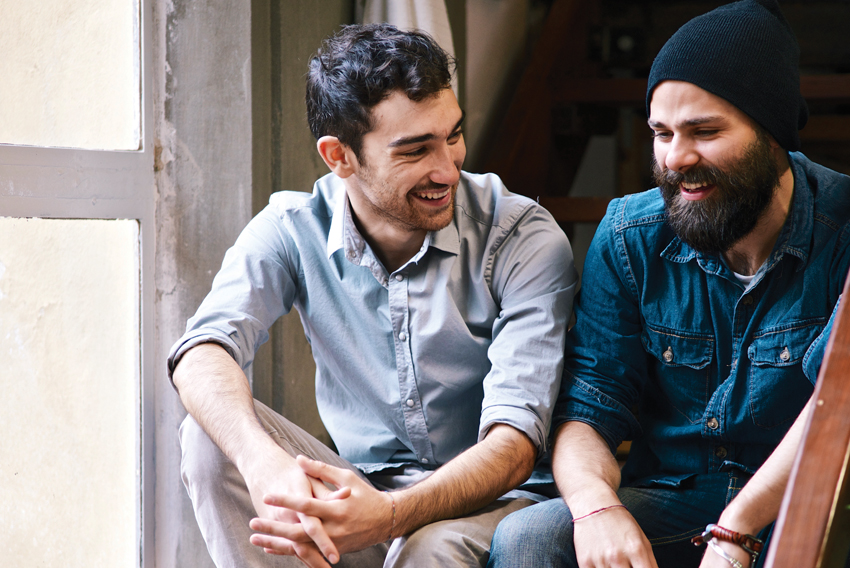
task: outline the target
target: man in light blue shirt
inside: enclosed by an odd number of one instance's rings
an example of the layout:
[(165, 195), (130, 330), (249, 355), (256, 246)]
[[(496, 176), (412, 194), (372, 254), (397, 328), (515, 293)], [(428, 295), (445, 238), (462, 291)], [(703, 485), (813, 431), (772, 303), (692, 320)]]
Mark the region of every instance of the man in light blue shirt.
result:
[[(486, 564), (493, 530), (504, 515), (534, 502), (536, 495), (523, 486), (544, 451), (562, 366), (563, 345), (576, 281), (568, 240), (549, 214), (533, 201), (509, 193), (496, 176), (461, 172), (465, 149), (461, 127), (463, 114), (450, 87), (450, 59), (429, 37), (384, 25), (347, 27), (327, 41), (311, 63), (307, 88), (308, 119), (320, 154), (332, 172), (316, 182), (312, 193), (282, 192), (250, 223), (228, 253), (208, 295), (168, 357), (172, 379), (189, 414), (181, 429), (182, 471), (202, 532), (217, 566), (328, 566), (466, 566)], [(338, 456), (279, 415), (252, 399), (245, 371), (274, 321), (294, 307), (298, 309), (317, 364), (316, 389), (319, 412), (339, 451)]]

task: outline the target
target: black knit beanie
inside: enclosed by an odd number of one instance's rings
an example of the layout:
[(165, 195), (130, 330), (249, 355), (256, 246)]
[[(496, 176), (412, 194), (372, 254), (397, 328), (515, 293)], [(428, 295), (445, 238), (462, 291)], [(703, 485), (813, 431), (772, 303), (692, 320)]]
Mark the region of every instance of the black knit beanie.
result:
[(689, 82), (730, 102), (763, 127), (787, 151), (797, 151), (800, 146), (798, 130), (804, 127), (808, 118), (808, 108), (800, 92), (798, 43), (776, 0), (744, 0), (723, 6), (693, 19), (684, 25), (668, 40), (655, 59), (650, 72), (646, 100), (647, 116), (654, 88), (664, 80), (676, 80)]

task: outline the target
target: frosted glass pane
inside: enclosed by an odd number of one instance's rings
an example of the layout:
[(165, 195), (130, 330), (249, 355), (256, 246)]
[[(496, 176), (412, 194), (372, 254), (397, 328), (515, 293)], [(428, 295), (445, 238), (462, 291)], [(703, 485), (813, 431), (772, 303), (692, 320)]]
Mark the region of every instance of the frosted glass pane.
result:
[(141, 142), (140, 48), (139, 0), (0, 0), (0, 143), (22, 145), (113, 150), (138, 150)]
[(139, 514), (140, 486), (138, 450), (140, 377), (138, 223), (133, 220), (56, 220), (0, 218), (0, 391), (2, 395), (0, 425), (0, 565), (11, 567), (59, 566), (66, 567), (131, 567), (139, 565)]

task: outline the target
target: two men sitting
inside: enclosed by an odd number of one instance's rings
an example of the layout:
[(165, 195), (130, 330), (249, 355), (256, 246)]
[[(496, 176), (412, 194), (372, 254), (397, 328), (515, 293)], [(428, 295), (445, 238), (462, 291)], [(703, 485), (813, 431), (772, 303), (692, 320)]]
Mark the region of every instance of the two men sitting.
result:
[[(534, 201), (509, 193), (497, 176), (464, 173), (463, 114), (450, 90), (451, 60), (429, 37), (384, 25), (347, 27), (326, 42), (310, 65), (307, 81), (308, 120), (330, 174), (317, 181), (312, 193), (282, 192), (250, 223), (226, 256), (211, 290), (168, 359), (173, 382), (189, 414), (180, 431), (184, 478), (205, 540), (217, 566), (239, 566), (633, 566), (748, 566), (756, 560), (747, 549), (716, 536), (706, 554), (689, 542), (711, 523), (741, 535), (756, 535), (775, 520), (836, 305), (849, 266), (850, 179), (811, 162), (796, 151), (808, 111), (799, 91), (797, 43), (775, 0), (746, 0), (718, 8), (685, 24), (660, 51), (650, 74), (646, 105), (653, 134), (657, 188), (613, 201), (588, 252), (573, 330), (567, 333), (577, 278), (568, 241), (551, 216)], [(316, 399), (338, 455), (253, 398), (244, 372), (273, 322), (293, 307), (298, 309), (317, 364)], [(553, 498), (541, 460), (548, 450), (551, 429), (554, 479), (562, 496)], [(623, 439), (636, 440), (622, 473), (612, 452)]]

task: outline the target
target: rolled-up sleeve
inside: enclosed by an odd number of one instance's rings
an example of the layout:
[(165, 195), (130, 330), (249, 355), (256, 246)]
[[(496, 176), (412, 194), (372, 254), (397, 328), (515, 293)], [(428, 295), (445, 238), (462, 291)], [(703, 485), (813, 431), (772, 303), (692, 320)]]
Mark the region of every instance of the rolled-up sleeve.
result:
[(500, 312), (493, 325), (493, 339), (488, 351), (491, 368), (484, 380), (484, 397), (479, 429), (479, 442), (489, 430), (496, 423), (508, 424), (526, 434), (537, 447), (539, 457), (546, 450), (549, 426), (562, 371), (564, 339), (571, 312), (577, 281), (570, 244), (563, 232), (548, 212), (536, 204), (529, 204), (502, 239), (493, 244), (489, 277), (493, 297), (499, 302)]
[(298, 259), (288, 254), (294, 247), (287, 243), (288, 237), (273, 206), (268, 206), (246, 226), (234, 245), (227, 251), (220, 270), (214, 279), (211, 290), (187, 325), (186, 333), (173, 345), (168, 358), (168, 373), (170, 378), (182, 355), (197, 344), (212, 342), (221, 345), (244, 370), (252, 363), (257, 348), (268, 339), (268, 330), (276, 319), (291, 309), (296, 293), (298, 281)]
[(581, 421), (595, 428), (614, 451), (621, 441), (635, 437), (641, 429), (631, 410), (637, 401), (647, 376), (646, 361), (641, 340), (641, 321), (633, 275), (628, 270), (629, 265), (624, 243), (613, 227), (613, 218), (621, 200), (616, 200), (609, 206), (608, 213), (600, 225), (589, 249), (584, 266), (582, 289), (576, 300), (576, 324), (569, 332), (566, 339), (564, 375), (553, 418), (553, 431), (565, 421)]

